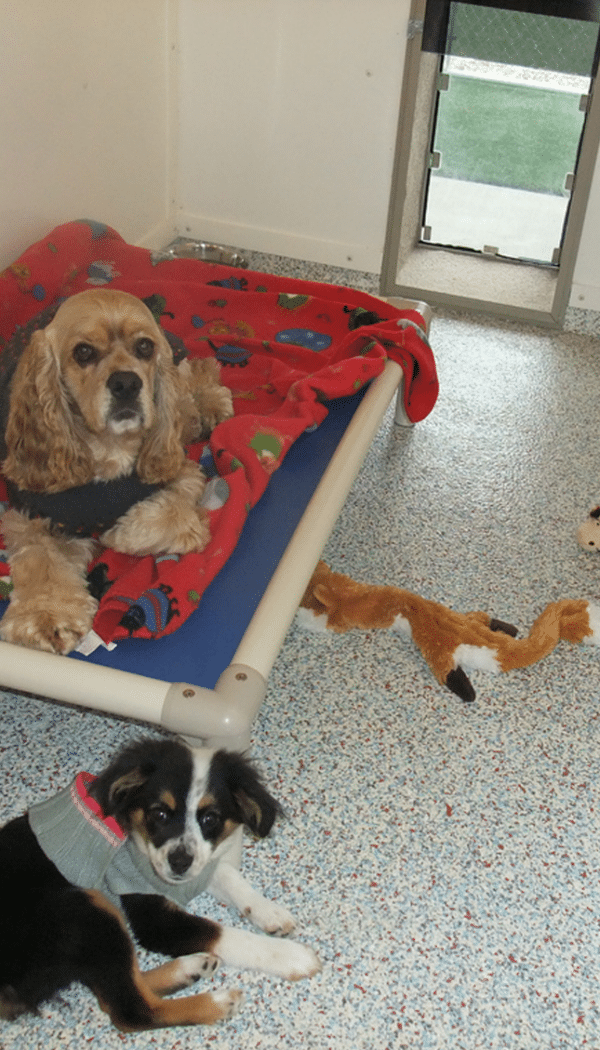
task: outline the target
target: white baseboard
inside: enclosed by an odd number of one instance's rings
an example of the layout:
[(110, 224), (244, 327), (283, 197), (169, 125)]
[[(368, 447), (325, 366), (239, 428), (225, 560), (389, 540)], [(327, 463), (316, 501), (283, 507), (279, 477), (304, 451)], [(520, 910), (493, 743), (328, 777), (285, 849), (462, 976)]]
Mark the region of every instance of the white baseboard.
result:
[(570, 307), (595, 311), (600, 311), (600, 288), (596, 286), (590, 286), (573, 283), (569, 303)]
[(296, 234), (292, 232), (231, 223), (181, 211), (174, 217), (178, 236), (186, 236), (247, 250), (267, 253), (322, 264), (379, 274), (381, 268), (382, 250), (358, 244), (328, 241)]
[[(381, 268), (381, 251), (362, 245), (321, 240), (283, 231), (225, 222), (192, 213), (177, 212), (152, 227), (142, 238), (136, 241), (137, 246), (159, 250), (178, 236), (188, 236), (196, 239), (210, 241), (251, 251), (262, 252), (305, 261), (371, 273), (379, 273)], [(569, 305), (575, 308), (600, 312), (600, 287), (574, 283), (572, 287)]]

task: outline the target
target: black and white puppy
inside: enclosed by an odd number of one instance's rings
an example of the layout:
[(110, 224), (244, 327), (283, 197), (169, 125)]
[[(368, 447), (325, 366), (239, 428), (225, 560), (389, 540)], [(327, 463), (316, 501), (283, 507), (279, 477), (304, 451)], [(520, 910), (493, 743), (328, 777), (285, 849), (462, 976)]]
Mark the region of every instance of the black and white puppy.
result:
[[(174, 1025), (209, 1023), (234, 1015), (242, 1002), (239, 990), (223, 990), (169, 1000), (162, 998), (213, 972), (219, 960), (237, 967), (256, 969), (291, 980), (312, 976), (321, 968), (315, 952), (304, 945), (225, 926), (187, 913), (181, 906), (205, 890), (234, 907), (266, 933), (284, 935), (294, 930), (294, 920), (285, 909), (265, 899), (249, 885), (236, 867), (243, 824), (260, 837), (267, 836), (280, 809), (249, 762), (237, 753), (190, 748), (179, 741), (144, 739), (126, 747), (97, 778), (83, 772), (61, 792), (0, 829), (0, 891), (3, 904), (0, 914), (0, 1017), (10, 1020), (33, 1009), (76, 980), (90, 987), (118, 1029), (132, 1031)], [(126, 920), (140, 946), (175, 958), (152, 970), (140, 972)]]

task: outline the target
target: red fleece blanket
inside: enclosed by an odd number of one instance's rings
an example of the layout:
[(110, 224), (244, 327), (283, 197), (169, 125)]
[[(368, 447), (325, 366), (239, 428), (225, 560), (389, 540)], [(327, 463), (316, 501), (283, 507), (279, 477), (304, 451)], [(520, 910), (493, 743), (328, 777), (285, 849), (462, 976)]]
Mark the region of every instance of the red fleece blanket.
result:
[[(111, 227), (84, 220), (61, 225), (29, 249), (0, 276), (0, 351), (13, 341), (27, 341), (26, 325), (56, 301), (92, 286), (108, 285), (144, 298), (174, 343), (181, 342), (191, 357), (216, 356), (222, 366), (222, 379), (233, 391), (235, 416), (217, 426), (207, 444), (189, 447), (188, 456), (202, 461), (209, 477), (205, 502), (210, 517), (211, 541), (203, 553), (161, 558), (137, 558), (104, 550), (89, 571), (102, 596), (93, 629), (106, 642), (129, 636), (155, 637), (173, 632), (197, 606), (204, 591), (235, 548), (250, 508), (256, 504), (293, 441), (308, 428), (317, 427), (327, 414), (326, 401), (355, 392), (381, 372), (387, 356), (399, 362), (405, 374), (405, 406), (411, 421), (419, 421), (431, 411), (439, 390), (432, 351), (415, 328), (424, 324), (418, 312), (400, 311), (371, 296), (344, 287), (306, 282), (191, 260), (174, 260), (127, 244)], [(6, 501), (6, 491), (0, 478), (0, 499)]]

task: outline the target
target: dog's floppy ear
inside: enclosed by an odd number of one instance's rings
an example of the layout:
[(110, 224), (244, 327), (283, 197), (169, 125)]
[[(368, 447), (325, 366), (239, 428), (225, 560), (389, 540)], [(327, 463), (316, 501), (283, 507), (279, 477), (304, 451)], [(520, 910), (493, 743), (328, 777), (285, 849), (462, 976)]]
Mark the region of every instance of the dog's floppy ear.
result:
[(19, 488), (36, 491), (56, 491), (88, 482), (91, 476), (91, 461), (89, 451), (77, 434), (66, 391), (61, 381), (58, 361), (53, 348), (53, 335), (51, 325), (46, 329), (35, 332), (21, 357), (12, 382), (6, 436), (7, 455), (3, 467), (4, 475)]
[(282, 808), (265, 788), (258, 773), (252, 764), (242, 754), (221, 750), (214, 755), (211, 774), (216, 770), (226, 785), (239, 821), (260, 837), (265, 837), (270, 831), (277, 816), (282, 814)]
[(141, 480), (151, 484), (172, 480), (179, 474), (185, 460), (182, 438), (183, 431), (187, 416), (182, 410), (182, 406), (187, 406), (189, 402), (189, 393), (177, 366), (173, 360), (173, 353), (164, 336), (161, 333), (157, 361), (154, 396), (156, 417), (154, 424), (145, 438), (139, 454), (136, 469)]
[(164, 747), (163, 742), (150, 739), (142, 739), (129, 745), (119, 752), (107, 768), (103, 770), (89, 788), (89, 793), (100, 805), (105, 816), (115, 816), (120, 822), (135, 805), (140, 792), (160, 764)]

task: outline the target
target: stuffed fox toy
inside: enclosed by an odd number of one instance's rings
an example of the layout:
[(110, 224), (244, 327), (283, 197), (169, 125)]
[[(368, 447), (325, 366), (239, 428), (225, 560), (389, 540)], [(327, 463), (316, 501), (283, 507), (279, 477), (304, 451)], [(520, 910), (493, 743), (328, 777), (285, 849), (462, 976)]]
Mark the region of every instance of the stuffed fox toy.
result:
[(600, 645), (600, 607), (585, 600), (566, 599), (549, 604), (537, 618), (527, 636), (518, 639), (516, 627), (490, 617), (484, 612), (457, 613), (442, 605), (393, 586), (364, 584), (332, 571), (325, 562), (319, 561), (302, 599), (299, 617), (301, 624), (312, 629), (344, 632), (353, 628), (368, 629), (392, 628), (413, 639), (438, 681), (467, 702), (475, 700), (475, 691), (463, 667), (496, 673), (531, 665), (550, 654), (560, 640)]

